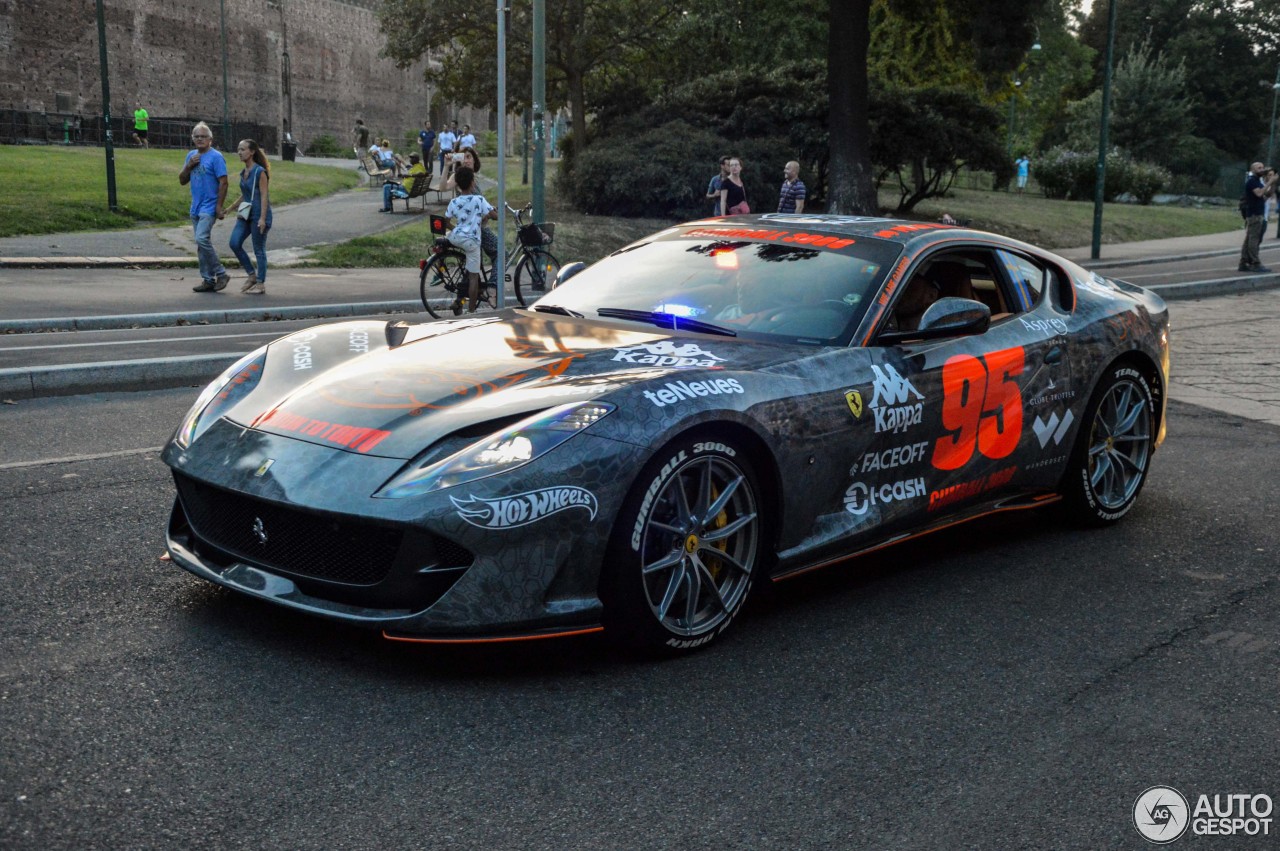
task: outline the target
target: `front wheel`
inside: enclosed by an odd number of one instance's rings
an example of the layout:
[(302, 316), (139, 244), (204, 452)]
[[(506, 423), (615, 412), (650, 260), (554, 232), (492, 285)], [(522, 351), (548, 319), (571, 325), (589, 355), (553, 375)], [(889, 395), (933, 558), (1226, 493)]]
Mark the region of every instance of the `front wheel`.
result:
[(673, 654), (703, 646), (725, 631), (747, 601), (765, 541), (759, 485), (745, 448), (730, 440), (702, 436), (679, 439), (655, 455), (636, 480), (616, 522), (602, 571), (600, 593), (605, 606), (606, 634), (618, 642), (638, 649)]
[(1110, 525), (1126, 515), (1134, 504), (1146, 480), (1154, 445), (1154, 406), (1151, 390), (1144, 376), (1132, 366), (1121, 364), (1110, 367), (1090, 400), (1075, 443), (1061, 489), (1069, 514), (1076, 520), (1090, 526)]
[(544, 294), (559, 273), (560, 265), (554, 256), (541, 248), (527, 251), (517, 267), (514, 277), (515, 295), (522, 307), (526, 304), (526, 300), (536, 300)]
[(445, 315), (454, 315), (453, 307), (460, 293), (465, 295), (466, 289), (465, 255), (456, 251), (443, 251), (425, 262), (422, 266), (420, 278), (420, 295), (425, 309), (434, 318), (440, 318)]

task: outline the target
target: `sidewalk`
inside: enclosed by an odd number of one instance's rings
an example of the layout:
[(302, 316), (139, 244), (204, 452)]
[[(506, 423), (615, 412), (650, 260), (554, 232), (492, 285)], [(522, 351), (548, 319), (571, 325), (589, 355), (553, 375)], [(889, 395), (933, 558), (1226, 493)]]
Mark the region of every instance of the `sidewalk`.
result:
[[(188, 227), (0, 239), (0, 335), (19, 349), (39, 349), (38, 332), (103, 330), (261, 322), (265, 320), (331, 319), (402, 313), (421, 314), (417, 269), (343, 269), (301, 268), (305, 247), (381, 232), (422, 218), (421, 214), (380, 215), (381, 192), (366, 187), (277, 209), (271, 242), (267, 296), (239, 295), (240, 276), (234, 268), (232, 284), (221, 293), (192, 293), (199, 276), (194, 266), (194, 248)], [(1264, 261), (1278, 269), (1274, 274), (1239, 274), (1234, 271), (1243, 231), (1235, 230), (1220, 234), (1102, 246), (1102, 260), (1091, 261), (1089, 245), (1058, 251), (1062, 256), (1108, 274), (1150, 285), (1167, 298), (1184, 298), (1280, 286), (1280, 241), (1270, 237), (1263, 243)], [(148, 346), (132, 347), (127, 360), (105, 360), (127, 350), (85, 342), (52, 347), (80, 351), (89, 359), (72, 364), (36, 357), (15, 368), (0, 369), (0, 393), (20, 397), (194, 383), (214, 377), (235, 354), (172, 358), (147, 357)], [(1207, 256), (1221, 258), (1201, 279), (1172, 284), (1157, 273), (1124, 268)], [(224, 244), (231, 226), (222, 222), (215, 230), (215, 241)], [(11, 335), (29, 335), (30, 344)]]

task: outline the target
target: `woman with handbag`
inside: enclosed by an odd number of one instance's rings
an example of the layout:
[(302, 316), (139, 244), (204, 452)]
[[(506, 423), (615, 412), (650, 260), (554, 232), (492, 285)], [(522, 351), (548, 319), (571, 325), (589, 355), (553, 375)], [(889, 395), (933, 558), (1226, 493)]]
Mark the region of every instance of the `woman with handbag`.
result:
[(724, 215), (732, 215), (749, 213), (750, 209), (746, 199), (746, 191), (741, 176), (742, 165), (739, 158), (734, 157), (729, 160), (729, 175), (722, 180), (720, 191), (720, 207)]
[[(270, 167), (264, 152), (254, 140), (244, 139), (237, 146), (237, 154), (243, 165), (240, 177), (241, 200), (234, 205), (237, 209), (235, 226), (230, 239), (230, 247), (248, 276), (240, 292), (247, 294), (265, 294), (265, 281), (267, 272), (266, 239), (272, 224), (272, 214), (269, 199)], [(243, 249), (244, 240), (251, 236), (257, 268)], [(231, 211), (230, 205), (223, 213)]]

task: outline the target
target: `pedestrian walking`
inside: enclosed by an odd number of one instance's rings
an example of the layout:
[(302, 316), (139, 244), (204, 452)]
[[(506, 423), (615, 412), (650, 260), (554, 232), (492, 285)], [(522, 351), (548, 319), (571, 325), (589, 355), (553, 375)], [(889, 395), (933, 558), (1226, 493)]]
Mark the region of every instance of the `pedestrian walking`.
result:
[(476, 145), (476, 138), (472, 133), (469, 125), (463, 124), (461, 135), (457, 139), (456, 149), (463, 150), (469, 147), (474, 149)]
[(706, 198), (713, 201), (713, 216), (718, 216), (722, 215), (720, 204), (720, 190), (723, 181), (728, 175), (730, 156), (725, 155), (720, 157), (719, 163), (720, 169), (717, 175), (713, 176), (709, 182), (706, 195)]
[(1254, 162), (1245, 181), (1241, 209), (1245, 222), (1245, 235), (1238, 270), (1244, 272), (1270, 272), (1271, 270), (1261, 264), (1259, 253), (1261, 241), (1266, 227), (1265, 214), (1265, 198), (1275, 185), (1276, 178), (1273, 172), (1269, 179), (1263, 179), (1267, 168), (1262, 162)]
[(133, 138), (135, 142), (145, 148), (149, 148), (148, 133), (148, 113), (139, 100), (135, 105)]
[(370, 132), (361, 119), (357, 118), (352, 133), (353, 146), (355, 149), (359, 163), (358, 168), (363, 166), (364, 161), (369, 151)]
[(436, 134), (432, 128), (431, 120), (425, 120), (422, 125), (423, 129), (419, 131), (418, 135), (421, 154), (421, 161), (425, 168), (427, 174), (431, 175), (432, 156), (431, 152), (435, 144)]
[(191, 139), (196, 148), (188, 153), (178, 177), (180, 185), (190, 186), (191, 196), (190, 217), (193, 228), (202, 283), (192, 289), (196, 292), (211, 292), (223, 290), (229, 281), (229, 277), (212, 245), (211, 234), (214, 224), (224, 216), (223, 208), (228, 184), (226, 163), (223, 155), (214, 148), (212, 132), (206, 122), (199, 122), (193, 127)]
[[(234, 205), (237, 210), (235, 226), (230, 239), (230, 248), (247, 274), (247, 279), (240, 292), (247, 294), (264, 294), (267, 271), (266, 238), (272, 224), (272, 214), (269, 196), (270, 167), (265, 154), (255, 140), (245, 138), (237, 146), (237, 154), (242, 164), (239, 180), (241, 198)], [(242, 247), (245, 239), (251, 237), (256, 267)], [(224, 215), (231, 207), (223, 210)]]
[(784, 180), (781, 186), (778, 209), (778, 213), (803, 213), (806, 195), (806, 186), (798, 177), (800, 164), (796, 161), (789, 161), (784, 168)]
[(1028, 181), (1031, 162), (1025, 152), (1020, 158), (1015, 161), (1016, 171), (1016, 180), (1017, 190), (1019, 194), (1024, 192)]
[(720, 207), (726, 215), (746, 214), (751, 212), (747, 200), (745, 186), (741, 178), (742, 165), (740, 159), (732, 156), (729, 161), (729, 172), (726, 178), (722, 181), (720, 191)]

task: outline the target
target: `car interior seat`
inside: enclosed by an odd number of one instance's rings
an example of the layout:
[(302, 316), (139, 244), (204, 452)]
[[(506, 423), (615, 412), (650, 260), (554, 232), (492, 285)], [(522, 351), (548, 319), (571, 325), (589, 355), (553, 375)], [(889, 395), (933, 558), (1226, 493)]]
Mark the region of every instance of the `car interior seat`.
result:
[(931, 265), (928, 272), (929, 276), (937, 286), (941, 297), (952, 297), (970, 299), (976, 299), (975, 292), (969, 270), (962, 262), (944, 260), (935, 262)]

